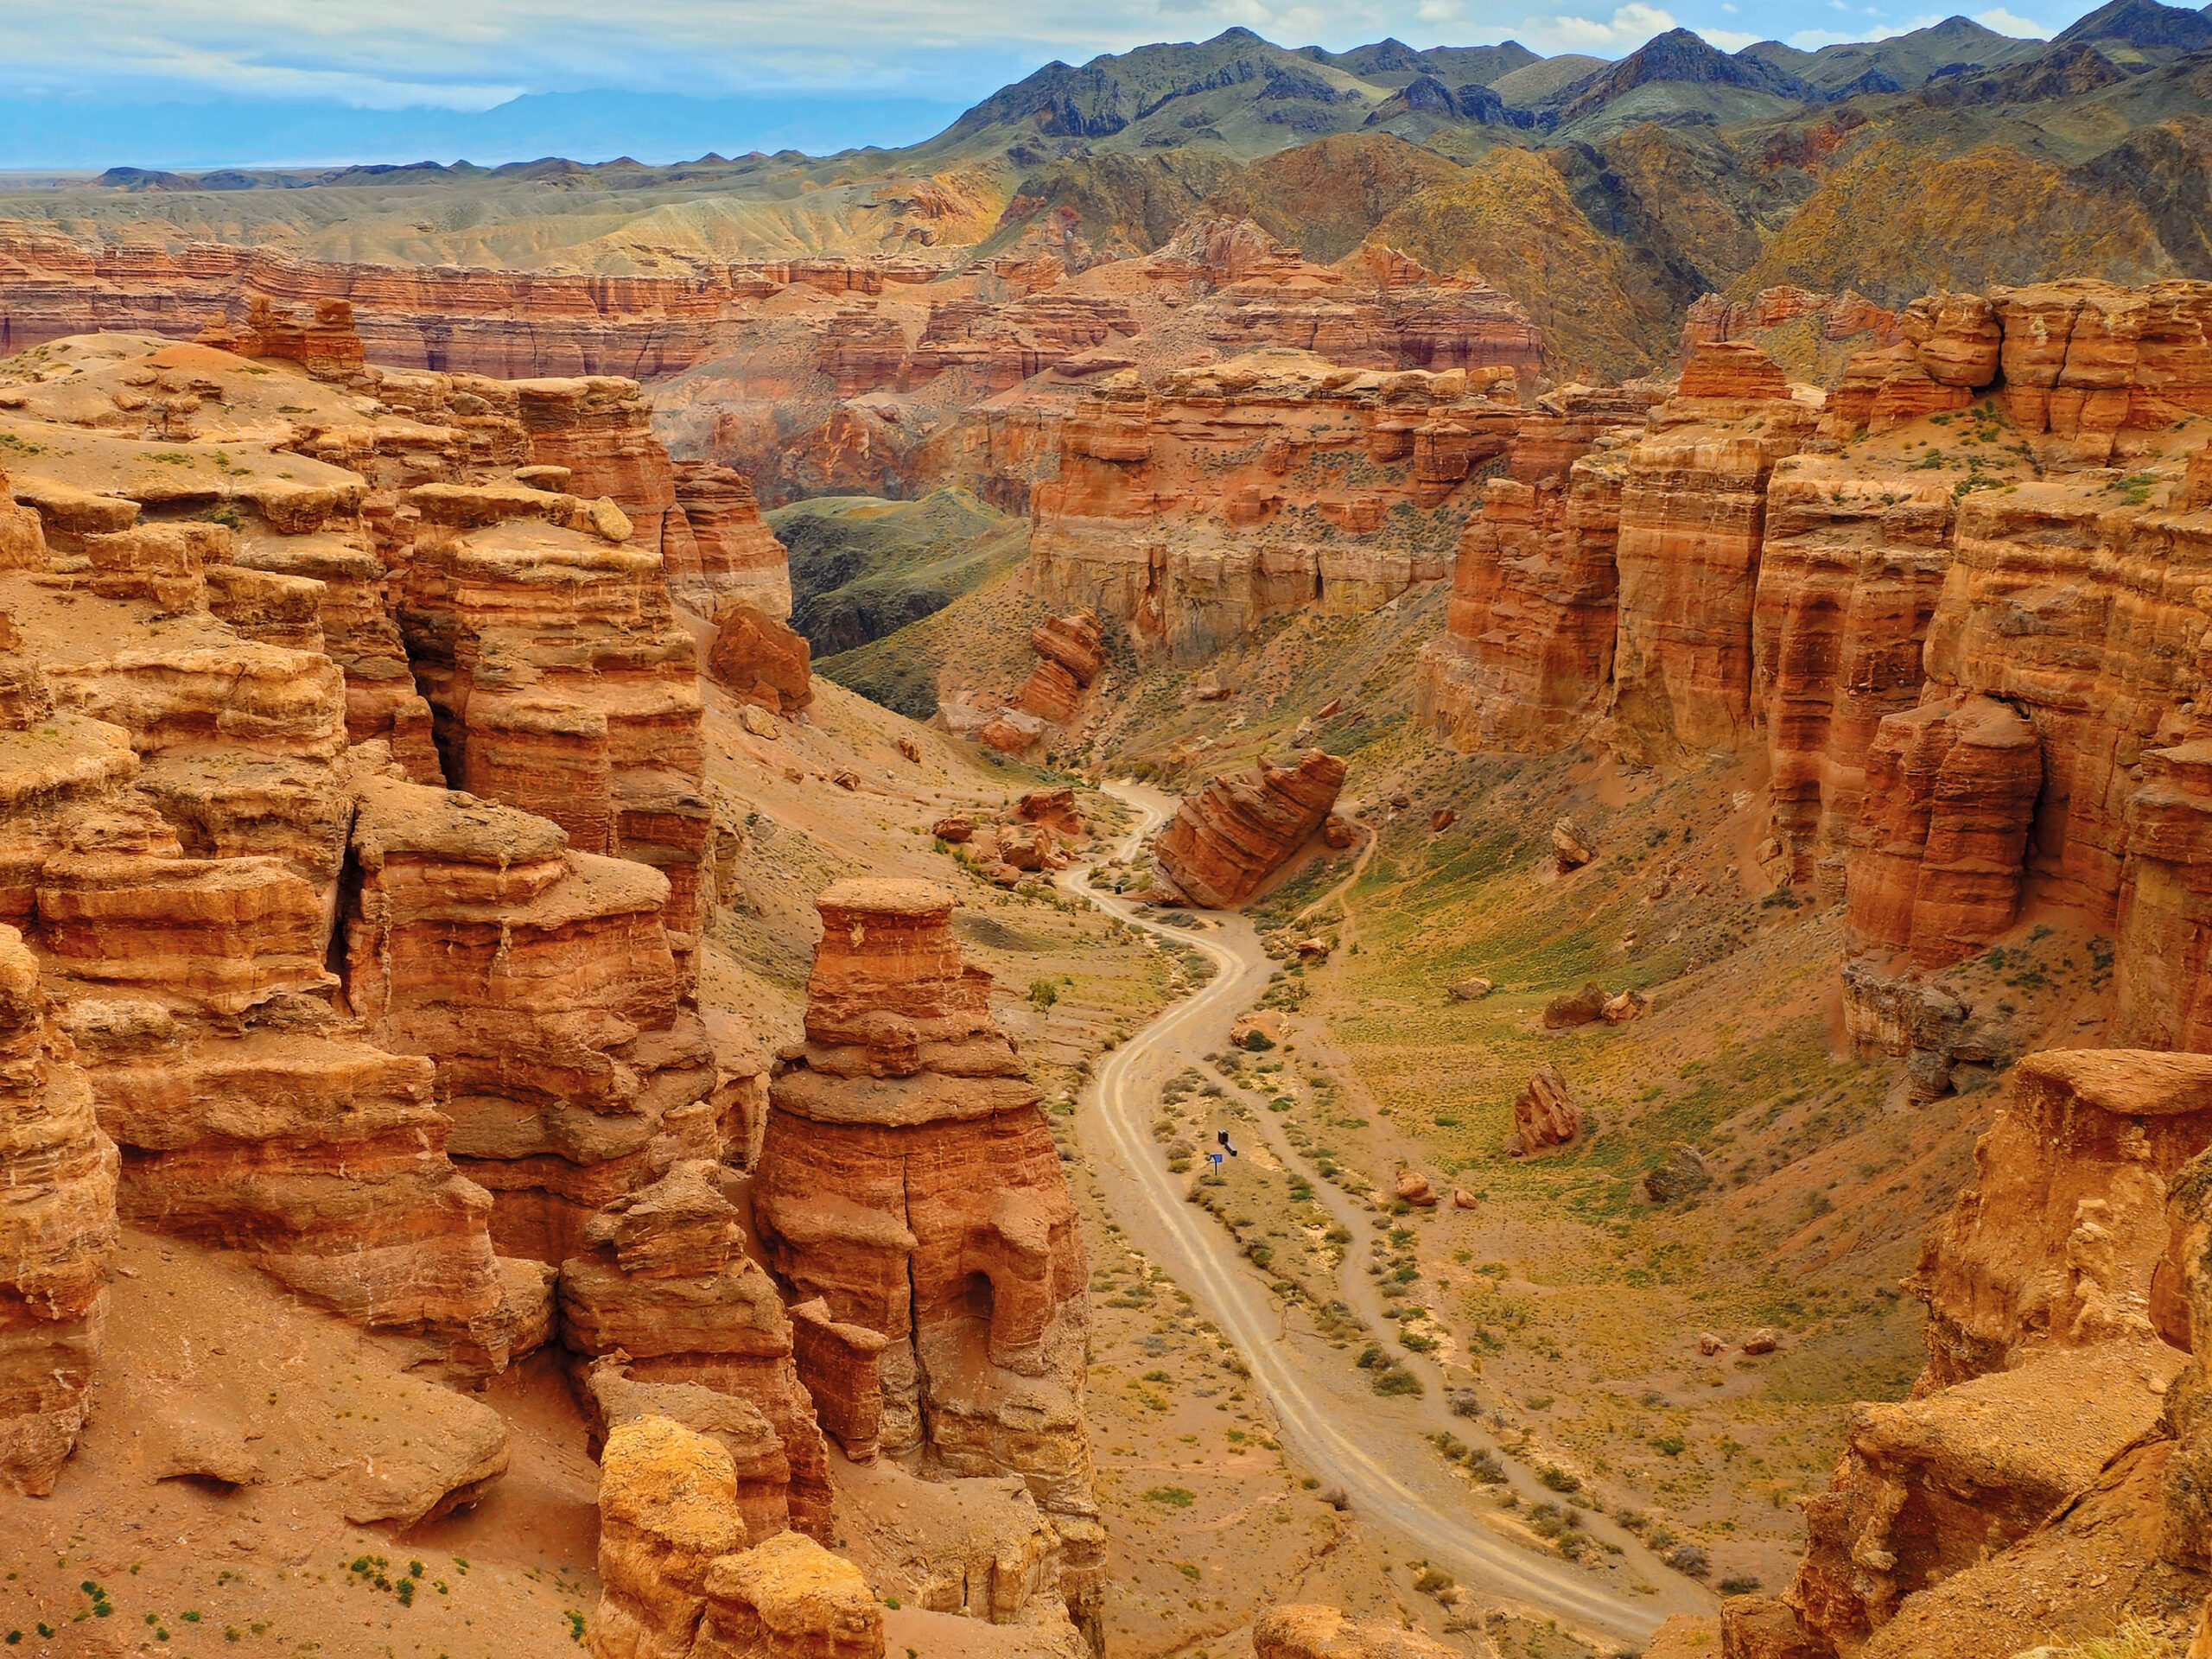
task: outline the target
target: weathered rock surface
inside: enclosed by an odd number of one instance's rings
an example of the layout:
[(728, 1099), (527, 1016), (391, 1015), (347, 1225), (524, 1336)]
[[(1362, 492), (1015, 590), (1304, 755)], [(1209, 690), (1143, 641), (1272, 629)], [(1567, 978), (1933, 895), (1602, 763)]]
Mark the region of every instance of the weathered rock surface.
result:
[(1537, 1069), (1513, 1102), (1516, 1138), (1511, 1149), (1517, 1155), (1537, 1154), (1573, 1142), (1581, 1133), (1582, 1116), (1565, 1079), (1556, 1067), (1546, 1064)]
[(715, 638), (707, 655), (707, 673), (741, 697), (776, 715), (790, 717), (811, 704), (810, 647), (807, 639), (766, 612), (742, 601), (728, 604), (717, 616)]
[(1976, 1147), (1976, 1180), (1926, 1242), (1910, 1287), (1929, 1304), (1929, 1379), (1944, 1386), (2009, 1366), (2026, 1350), (2154, 1339), (2163, 1333), (2180, 1347), (2189, 1341), (2177, 1264), (2168, 1261), (2167, 1185), (2212, 1139), (2212, 1056), (2081, 1048), (2030, 1054), (2012, 1069), (2008, 1097)]
[(666, 1418), (647, 1416), (621, 1426), (610, 1435), (601, 1460), (600, 1569), (602, 1594), (594, 1630), (594, 1652), (605, 1659), (880, 1659), (885, 1651), (882, 1611), (858, 1568), (800, 1534), (786, 1530), (751, 1543), (735, 1500), (736, 1480), (728, 1453), (715, 1442)]
[(1378, 1622), (1352, 1620), (1341, 1609), (1312, 1605), (1293, 1605), (1270, 1608), (1254, 1622), (1252, 1637), (1255, 1659), (1437, 1659), (1459, 1651), (1417, 1630), (1405, 1630)]
[[(1062, 1536), (1066, 1556), (1061, 1591), (1079, 1625), (1096, 1622), (1103, 1541), (1091, 1502), (1083, 1402), (1086, 1279), (1072, 1205), (1032, 1084), (988, 1011), (988, 976), (963, 963), (950, 927), (951, 894), (925, 882), (863, 880), (838, 883), (818, 900), (824, 931), (810, 981), (805, 1046), (772, 1085), (770, 1121), (753, 1185), (754, 1212), (766, 1262), (796, 1300), (822, 1300), (833, 1318), (888, 1338), (874, 1370), (881, 1401), (875, 1429), (880, 1447), (951, 1477), (1018, 1473)], [(804, 1380), (823, 1399), (824, 1422), (866, 1421), (864, 1402), (839, 1396), (865, 1376), (809, 1369)]]
[(792, 600), (786, 550), (762, 519), (753, 488), (743, 474), (715, 461), (680, 461), (674, 463), (676, 500), (689, 528), (690, 545), (687, 553), (680, 538), (664, 551), (670, 588), (679, 602), (702, 615), (713, 616), (732, 603), (747, 604), (779, 622), (790, 617)]
[(1039, 659), (1015, 697), (1015, 706), (1043, 721), (1065, 725), (1076, 715), (1084, 693), (1097, 681), (1106, 664), (1097, 617), (1086, 608), (1065, 615), (1049, 617), (1031, 632), (1032, 648)]
[(1294, 766), (1281, 767), (1261, 759), (1249, 779), (1217, 777), (1179, 804), (1174, 817), (1156, 839), (1154, 858), (1173, 885), (1194, 904), (1229, 908), (1246, 901), (1316, 833), (1330, 816), (1347, 772), (1344, 761), (1319, 749), (1307, 752)]
[[(751, 1442), (736, 1500), (754, 1536), (766, 1537), (789, 1526), (823, 1540), (830, 1535), (827, 1449), (794, 1359), (793, 1325), (765, 1269), (744, 1255), (737, 1209), (721, 1192), (721, 1166), (696, 1159), (678, 1163), (655, 1184), (613, 1200), (582, 1230), (583, 1251), (563, 1263), (560, 1281), (562, 1339), (570, 1351), (588, 1360), (616, 1355), (620, 1377), (634, 1385), (696, 1384), (747, 1403), (774, 1430), (775, 1449)], [(585, 1368), (594, 1392), (619, 1393), (597, 1368)]]
[(10, 1199), (0, 1217), (0, 1260), (8, 1263), (0, 1285), (0, 1479), (17, 1492), (45, 1496), (74, 1447), (103, 1338), (109, 1255), (116, 1236), (117, 1152), (94, 1120), (90, 1091), (79, 1068), (60, 1058), (36, 961), (14, 927), (0, 928), (0, 1163)]

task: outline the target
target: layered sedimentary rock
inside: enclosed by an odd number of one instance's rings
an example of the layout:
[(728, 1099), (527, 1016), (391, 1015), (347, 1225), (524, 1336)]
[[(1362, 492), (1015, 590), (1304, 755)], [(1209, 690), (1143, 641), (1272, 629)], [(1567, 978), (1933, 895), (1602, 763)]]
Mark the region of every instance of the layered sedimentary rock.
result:
[(1075, 716), (1084, 694), (1096, 682), (1106, 665), (1098, 620), (1090, 610), (1079, 610), (1067, 615), (1049, 617), (1031, 632), (1031, 645), (1039, 660), (1014, 699), (1016, 707), (1046, 721), (1064, 725)]
[(1802, 456), (1776, 472), (1770, 484), (1753, 625), (1753, 690), (1766, 724), (1773, 830), (1789, 851), (1792, 877), (1804, 882), (1841, 852), (1866, 801), (1877, 733), (1885, 717), (1912, 709), (1922, 693), (1922, 650), (1948, 566), (1955, 509), (1948, 484), (1900, 469), (1876, 472), (1824, 457)]
[(418, 682), (430, 702), (448, 783), (525, 809), (558, 823), (578, 850), (649, 863), (668, 880), (664, 914), (679, 950), (689, 955), (698, 926), (701, 865), (712, 816), (699, 785), (703, 768), (696, 643), (674, 616), (659, 553), (632, 544), (622, 525), (602, 514), (577, 529), (569, 498), (534, 491), (435, 485), (415, 488), (408, 498), (423, 518), (404, 571), (397, 615)]
[(435, 1058), (438, 1106), (453, 1124), (448, 1146), (463, 1167), (497, 1195), (492, 1230), (508, 1253), (556, 1263), (575, 1252), (588, 1216), (679, 1155), (715, 1155), (715, 1056), (696, 1015), (680, 1005), (684, 977), (664, 926), (668, 883), (658, 871), (634, 862), (571, 851), (558, 825), (514, 809), (382, 778), (362, 782), (351, 841), (360, 883), (343, 940), (348, 1001), (382, 1046)]
[(1198, 905), (1230, 908), (1245, 901), (1308, 842), (1327, 821), (1347, 772), (1344, 761), (1320, 750), (1311, 750), (1293, 766), (1278, 766), (1262, 758), (1249, 778), (1217, 777), (1180, 803), (1174, 817), (1156, 838), (1154, 855), (1160, 868), (1179, 893)]
[(758, 501), (748, 479), (734, 469), (713, 461), (680, 461), (675, 463), (675, 494), (690, 534), (688, 555), (680, 543), (664, 549), (670, 589), (688, 607), (710, 617), (732, 602), (750, 605), (779, 621), (789, 618), (792, 600), (786, 551), (760, 517)]
[(115, 1238), (116, 1150), (95, 1122), (90, 1092), (80, 1070), (59, 1056), (37, 963), (15, 928), (0, 928), (0, 1161), (10, 1199), (0, 1218), (0, 1259), (7, 1263), (0, 1286), (0, 1480), (17, 1492), (45, 1496), (75, 1445), (102, 1342), (109, 1253)]
[(1783, 1598), (1728, 1604), (1722, 1649), (1732, 1659), (1951, 1653), (1999, 1659), (2032, 1637), (2069, 1639), (2109, 1627), (2120, 1609), (2139, 1616), (2202, 1604), (2212, 1560), (2202, 1475), (2212, 1452), (2205, 1413), (2205, 1239), (2212, 1229), (2212, 1063), (2201, 1055), (2072, 1049), (2030, 1055), (2015, 1069), (2010, 1097), (1977, 1148), (1977, 1179), (1928, 1243), (1911, 1287), (1929, 1303), (1929, 1370), (1909, 1402), (1861, 1407), (1830, 1487), (1808, 1504), (1808, 1553)]
[(563, 1263), (560, 1282), (562, 1341), (584, 1360), (614, 1356), (607, 1372), (590, 1371), (594, 1391), (606, 1398), (611, 1376), (648, 1387), (647, 1409), (656, 1385), (696, 1384), (749, 1407), (773, 1435), (732, 1438), (753, 1453), (736, 1477), (736, 1503), (753, 1536), (763, 1539), (790, 1526), (825, 1542), (831, 1535), (827, 1453), (810, 1397), (794, 1363), (793, 1325), (766, 1271), (745, 1255), (736, 1208), (720, 1189), (725, 1173), (718, 1164), (694, 1159), (677, 1164), (656, 1183), (614, 1199), (582, 1230), (582, 1252)]
[(794, 716), (811, 703), (810, 647), (807, 639), (755, 606), (741, 601), (728, 604), (717, 617), (715, 638), (707, 652), (706, 672), (742, 698), (779, 715)]
[[(988, 975), (963, 963), (950, 929), (951, 894), (925, 882), (840, 882), (818, 900), (824, 931), (810, 981), (805, 1045), (772, 1085), (770, 1119), (753, 1184), (753, 1211), (766, 1261), (795, 1302), (821, 1300), (832, 1318), (888, 1338), (874, 1369), (881, 1406), (872, 1426), (882, 1452), (948, 1476), (1018, 1473), (1063, 1537), (1067, 1559), (1061, 1589), (1078, 1624), (1096, 1627), (1103, 1541), (1091, 1502), (1083, 1408), (1086, 1278), (1074, 1211), (1033, 1084), (988, 1011)], [(867, 1421), (865, 1403), (839, 1397), (867, 1376), (845, 1364), (829, 1370), (810, 1363), (804, 1380), (823, 1401), (823, 1421)]]
[(1855, 939), (1866, 948), (1893, 951), (1915, 968), (1941, 967), (1985, 944), (2011, 925), (2018, 906), (2025, 854), (2044, 777), (2036, 728), (2011, 707), (1985, 696), (1964, 694), (1921, 705), (1883, 718), (1867, 753), (1862, 804), (1847, 864), (1849, 916)]
[(1032, 490), (1033, 571), (1048, 602), (1086, 607), (1126, 623), (1139, 645), (1162, 646), (1180, 658), (1203, 657), (1276, 610), (1296, 607), (1342, 614), (1367, 610), (1444, 571), (1440, 547), (1423, 531), (1439, 512), (1453, 526), (1465, 509), (1447, 509), (1478, 463), (1503, 456), (1521, 415), (1511, 378), (1477, 381), (1465, 372), (1350, 370), (1317, 354), (1277, 347), (1166, 375), (1155, 389), (1123, 372), (1057, 423), (1057, 473)]
[(1754, 347), (1724, 345), (1702, 348), (1690, 359), (1675, 397), (1652, 411), (1645, 437), (1629, 451), (1622, 483), (1616, 559), (1619, 582), (1611, 709), (1617, 746), (1633, 757), (1652, 760), (1743, 746), (1753, 734), (1752, 621), (1765, 530), (1767, 484), (1777, 463), (1810, 437), (1818, 410), (1791, 397), (1777, 369)]
[(1461, 537), (1445, 633), (1423, 651), (1417, 674), (1417, 714), (1437, 723), (1463, 749), (1521, 751), (1550, 747), (1570, 739), (1599, 713), (1612, 676), (1618, 581), (1615, 555), (1624, 464), (1617, 452), (1573, 460), (1563, 482), (1555, 475), (1534, 483), (1494, 479), (1485, 486), (1483, 506)]
[(2177, 1273), (2187, 1263), (2169, 1258), (2168, 1185), (2212, 1140), (2212, 1056), (2086, 1048), (2032, 1053), (2014, 1066), (1999, 1117), (1976, 1146), (1976, 1179), (1925, 1243), (1911, 1287), (1929, 1305), (1929, 1380), (1945, 1386), (2007, 1367), (2024, 1351), (2162, 1337), (2187, 1347), (2190, 1330)]
[(713, 1441), (664, 1417), (646, 1416), (614, 1430), (602, 1456), (599, 1491), (601, 1599), (593, 1628), (594, 1652), (603, 1659), (880, 1659), (885, 1650), (881, 1609), (857, 1568), (799, 1534), (784, 1530), (765, 1538), (753, 1537), (737, 1503), (737, 1480), (728, 1452)]

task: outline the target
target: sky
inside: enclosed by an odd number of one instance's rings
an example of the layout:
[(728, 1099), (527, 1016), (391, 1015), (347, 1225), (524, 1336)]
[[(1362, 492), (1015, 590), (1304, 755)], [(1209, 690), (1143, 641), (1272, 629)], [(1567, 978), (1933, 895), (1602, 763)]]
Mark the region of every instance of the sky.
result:
[[(1688, 26), (1728, 50), (1772, 37), (1803, 47), (1880, 37), (1939, 21), (1943, 15), (1853, 0), (1688, 0), (1576, 5), (1573, 1), (1413, 0), (941, 0), (919, 7), (893, 0), (8, 0), (7, 50), (0, 55), (0, 99), (28, 101), (17, 119), (51, 104), (266, 103), (336, 110), (481, 111), (524, 94), (605, 90), (709, 99), (812, 99), (851, 105), (868, 142), (895, 143), (926, 136), (950, 111), (1056, 58), (1072, 63), (1157, 40), (1200, 40), (1239, 24), (1283, 45), (1342, 48), (1391, 35), (1420, 48), (1516, 40), (1538, 52), (1618, 56), (1670, 27)], [(2087, 6), (2050, 11), (1982, 10), (1970, 15), (2005, 34), (2048, 36)], [(871, 118), (869, 105), (897, 99)]]

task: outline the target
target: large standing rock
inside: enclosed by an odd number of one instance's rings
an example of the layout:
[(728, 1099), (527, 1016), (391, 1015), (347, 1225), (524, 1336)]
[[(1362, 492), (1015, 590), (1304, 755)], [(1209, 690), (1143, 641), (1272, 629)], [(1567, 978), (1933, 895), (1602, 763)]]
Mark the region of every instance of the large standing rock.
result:
[(1217, 777), (1179, 804), (1175, 817), (1156, 838), (1155, 858), (1173, 883), (1195, 904), (1216, 907), (1235, 906), (1249, 898), (1319, 830), (1329, 816), (1348, 770), (1344, 761), (1319, 749), (1308, 751), (1294, 767), (1279, 767), (1262, 759), (1249, 779)]
[[(1020, 1473), (1068, 1546), (1063, 1590), (1078, 1624), (1096, 1624), (1103, 1538), (1091, 1502), (1084, 1409), (1085, 1274), (1074, 1208), (1033, 1084), (988, 1012), (988, 975), (963, 963), (950, 926), (951, 894), (923, 881), (857, 880), (833, 886), (818, 901), (824, 929), (810, 982), (805, 1046), (772, 1085), (770, 1121), (754, 1183), (754, 1210), (767, 1262), (798, 1300), (821, 1299), (833, 1318), (888, 1338), (878, 1364), (880, 1446), (954, 1476)], [(823, 1399), (825, 1421), (866, 1421), (860, 1402), (842, 1397), (856, 1376), (809, 1366), (804, 1379)]]
[(1581, 1116), (1563, 1077), (1554, 1065), (1540, 1066), (1515, 1099), (1514, 1109), (1518, 1154), (1535, 1154), (1572, 1143), (1581, 1132)]
[(1015, 698), (1015, 707), (1047, 721), (1063, 725), (1073, 718), (1084, 694), (1096, 680), (1105, 666), (1098, 620), (1093, 612), (1084, 608), (1066, 615), (1049, 617), (1031, 632), (1031, 647), (1039, 659)]
[(728, 605), (718, 615), (715, 636), (708, 653), (707, 671), (741, 696), (773, 713), (789, 717), (809, 707), (813, 698), (810, 677), (810, 647), (807, 639), (763, 611), (742, 601)]
[(615, 1200), (583, 1229), (584, 1252), (563, 1262), (560, 1285), (563, 1340), (580, 1358), (580, 1379), (605, 1383), (596, 1369), (581, 1362), (611, 1355), (626, 1356), (620, 1375), (634, 1384), (698, 1384), (747, 1402), (773, 1427), (781, 1452), (750, 1465), (739, 1502), (753, 1532), (764, 1537), (789, 1526), (825, 1540), (830, 1535), (827, 1455), (811, 1402), (795, 1364), (792, 1323), (766, 1271), (744, 1254), (735, 1206), (720, 1192), (721, 1166), (695, 1160), (683, 1162), (652, 1186)]

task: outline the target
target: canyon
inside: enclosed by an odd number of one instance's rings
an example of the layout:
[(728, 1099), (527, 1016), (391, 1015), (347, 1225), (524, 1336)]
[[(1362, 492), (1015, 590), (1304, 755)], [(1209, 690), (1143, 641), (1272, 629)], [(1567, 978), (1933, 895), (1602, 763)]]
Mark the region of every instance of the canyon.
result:
[[(2212, 275), (2201, 258), (2206, 20), (2133, 0), (2032, 43), (1958, 20), (1862, 47), (1723, 52), (1675, 30), (1614, 63), (1548, 64), (1516, 47), (1287, 53), (1248, 34), (1044, 70), (909, 151), (215, 184), (142, 172), (9, 189), (0, 240), (0, 1635), (33, 1654), (229, 1648), (597, 1654), (1550, 1659), (2179, 1659), (2212, 1649), (2206, 1353), (2212, 1205)], [(315, 229), (347, 189), (359, 258)]]

